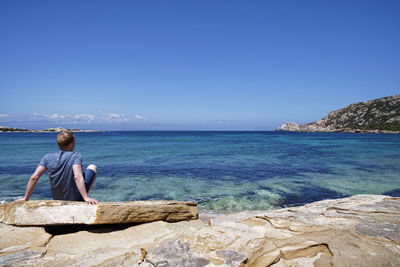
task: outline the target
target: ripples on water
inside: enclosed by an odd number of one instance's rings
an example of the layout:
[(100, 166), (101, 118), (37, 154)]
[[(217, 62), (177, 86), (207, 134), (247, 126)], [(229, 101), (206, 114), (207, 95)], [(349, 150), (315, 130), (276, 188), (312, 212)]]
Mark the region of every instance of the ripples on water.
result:
[[(77, 133), (77, 151), (81, 152), (85, 164), (94, 163), (99, 167), (99, 176), (90, 194), (101, 201), (120, 201), (165, 199), (197, 201), (203, 210), (232, 211), (266, 209), (303, 204), (322, 199), (343, 197), (355, 194), (384, 194), (400, 196), (400, 135), (328, 133), (239, 132), (105, 132), (103, 133)], [(54, 133), (1, 133), (0, 138), (0, 200), (10, 200), (23, 196), (27, 181), (44, 153), (57, 151)], [(47, 175), (43, 175), (34, 192), (32, 199), (51, 198)]]

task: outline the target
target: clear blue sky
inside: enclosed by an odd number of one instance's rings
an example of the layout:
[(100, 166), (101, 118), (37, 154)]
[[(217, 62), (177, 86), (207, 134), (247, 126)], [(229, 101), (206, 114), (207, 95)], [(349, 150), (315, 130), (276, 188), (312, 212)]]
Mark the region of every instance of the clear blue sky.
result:
[(140, 130), (274, 130), (281, 122), (292, 121), (299, 123), (315, 121), (335, 110), (352, 103), (400, 93), (400, 1), (393, 0), (283, 1), (159, 0), (125, 1), (80, 1), (1, 0), (0, 6), (0, 125), (38, 129), (59, 126), (87, 129)]

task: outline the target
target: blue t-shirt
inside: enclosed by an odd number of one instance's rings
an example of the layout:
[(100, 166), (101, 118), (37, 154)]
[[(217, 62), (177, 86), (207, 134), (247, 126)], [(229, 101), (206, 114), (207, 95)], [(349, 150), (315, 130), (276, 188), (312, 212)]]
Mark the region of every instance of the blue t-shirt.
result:
[(60, 152), (46, 154), (40, 161), (39, 165), (43, 166), (47, 168), (48, 174), (50, 181), (52, 195), (54, 200), (61, 200), (82, 201), (83, 199), (77, 187), (74, 179), (74, 175), (72, 166), (76, 164), (82, 165), (82, 157), (79, 152), (67, 151), (58, 151)]

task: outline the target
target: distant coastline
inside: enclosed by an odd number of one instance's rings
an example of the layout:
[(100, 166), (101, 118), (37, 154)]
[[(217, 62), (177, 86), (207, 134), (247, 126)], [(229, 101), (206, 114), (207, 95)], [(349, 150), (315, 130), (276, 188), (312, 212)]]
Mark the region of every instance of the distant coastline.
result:
[(400, 134), (400, 131), (380, 130), (375, 130), (355, 129), (347, 128), (337, 129), (327, 128), (317, 127), (311, 128), (310, 125), (312, 124), (301, 124), (299, 125), (293, 122), (287, 122), (289, 123), (284, 123), (279, 126), (275, 131), (284, 132), (305, 132), (312, 133), (316, 132), (325, 133), (360, 133), (365, 134), (369, 133), (382, 134)]
[(0, 126), (0, 132), (7, 132), (26, 133), (45, 133), (60, 132), (64, 130), (70, 131), (73, 132), (103, 132), (99, 130), (90, 130), (70, 129), (66, 129), (61, 127), (44, 129), (43, 130), (25, 129), (15, 128), (3, 126)]
[(277, 131), (311, 132), (338, 132), (361, 133), (379, 133), (400, 134), (400, 95), (394, 95), (389, 97), (385, 97), (368, 101), (351, 104), (342, 109), (336, 110), (331, 112), (325, 117), (318, 121), (299, 125), (293, 122), (282, 123), (276, 130)]

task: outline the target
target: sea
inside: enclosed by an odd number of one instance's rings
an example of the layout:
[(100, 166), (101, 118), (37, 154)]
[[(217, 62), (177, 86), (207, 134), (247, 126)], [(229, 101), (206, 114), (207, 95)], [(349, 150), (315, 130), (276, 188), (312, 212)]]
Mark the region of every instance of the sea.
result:
[[(169, 200), (188, 201), (196, 201), (201, 211), (218, 213), (273, 209), (301, 205), (320, 200), (345, 197), (357, 194), (382, 194), (392, 196), (400, 196), (400, 134), (315, 133), (272, 132), (151, 131), (123, 131), (119, 132), (105, 132), (75, 133), (77, 142), (75, 150), (81, 152), (85, 165), (94, 164), (98, 166), (98, 178), (89, 195), (101, 201)], [(58, 151), (56, 140), (57, 133), (0, 133), (0, 202), (8, 202), (23, 197), (28, 180), (44, 154)], [(40, 179), (30, 199), (51, 199), (49, 179), (45, 173)]]

